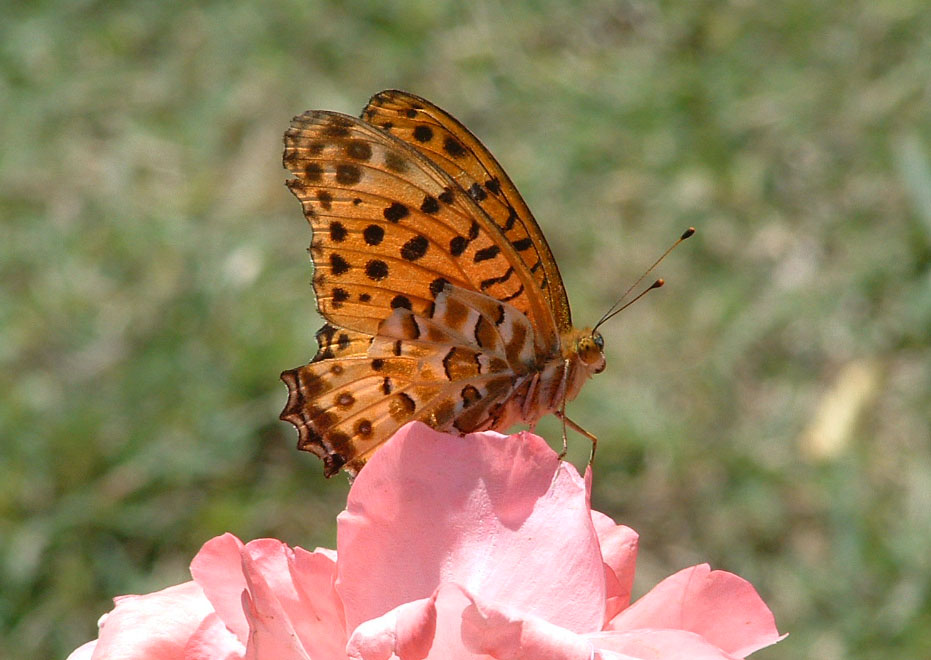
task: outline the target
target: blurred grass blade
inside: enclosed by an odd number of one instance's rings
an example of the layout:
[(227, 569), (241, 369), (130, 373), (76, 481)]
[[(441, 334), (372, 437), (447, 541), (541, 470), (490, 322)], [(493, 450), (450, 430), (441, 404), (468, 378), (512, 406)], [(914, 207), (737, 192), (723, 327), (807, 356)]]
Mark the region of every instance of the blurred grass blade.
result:
[(920, 219), (926, 241), (931, 245), (931, 166), (917, 134), (910, 134), (899, 138), (896, 144), (896, 162), (902, 178), (906, 192)]

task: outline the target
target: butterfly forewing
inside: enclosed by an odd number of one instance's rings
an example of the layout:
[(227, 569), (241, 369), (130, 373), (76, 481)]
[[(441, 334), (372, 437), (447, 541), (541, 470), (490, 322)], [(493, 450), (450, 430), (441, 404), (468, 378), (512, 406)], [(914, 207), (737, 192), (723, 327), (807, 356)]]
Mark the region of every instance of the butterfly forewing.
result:
[(502, 231), (513, 250), (512, 258), (523, 262), (533, 274), (535, 283), (552, 310), (557, 329), (561, 332), (571, 327), (571, 317), (568, 300), (556, 262), (543, 234), (529, 209), (510, 178), (487, 148), (460, 122), (443, 110), (425, 99), (400, 90), (387, 90), (374, 95), (362, 114), (363, 119), (415, 147), (450, 175), (475, 200)]
[(532, 273), (521, 263), (513, 264), (512, 250), (500, 230), (449, 175), (404, 143), (353, 117), (315, 110), (295, 118), (285, 137), (284, 165), (297, 177), (288, 181), (291, 191), (297, 196), (314, 231), (310, 252), (315, 266), (314, 285), (319, 310), (332, 324), (373, 334), (379, 322), (400, 305), (424, 312), (445, 282), (476, 290), (495, 284), (494, 296), (515, 306), (532, 319), (541, 336), (553, 344), (558, 338), (551, 312), (533, 285)]

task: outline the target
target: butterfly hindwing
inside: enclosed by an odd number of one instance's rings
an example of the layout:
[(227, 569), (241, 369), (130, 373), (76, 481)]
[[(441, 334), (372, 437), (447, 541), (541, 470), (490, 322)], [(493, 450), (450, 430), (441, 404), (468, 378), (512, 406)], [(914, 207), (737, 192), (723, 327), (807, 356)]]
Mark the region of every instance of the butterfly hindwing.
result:
[[(281, 417), (299, 428), (299, 448), (311, 451), (324, 459), (327, 477), (343, 468), (355, 475), (375, 449), (407, 421), (418, 420), (438, 430), (469, 432), (495, 427), (505, 413), (508, 397), (521, 383), (518, 373), (524, 363), (533, 359), (534, 351), (531, 326), (525, 316), (515, 308), (484, 295), (445, 285), (428, 317), (400, 307), (381, 323), (376, 335), (367, 339), (366, 354), (327, 358), (281, 374), (289, 389), (289, 400)], [(331, 336), (326, 325), (319, 335)]]

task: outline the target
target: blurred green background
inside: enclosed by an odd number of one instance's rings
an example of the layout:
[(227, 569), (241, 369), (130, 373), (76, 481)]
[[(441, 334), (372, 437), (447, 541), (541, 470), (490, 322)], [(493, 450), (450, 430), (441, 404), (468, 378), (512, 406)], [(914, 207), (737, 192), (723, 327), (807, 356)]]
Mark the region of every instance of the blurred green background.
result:
[[(703, 561), (751, 579), (791, 637), (758, 658), (931, 658), (931, 13), (925, 0), (624, 2), (420, 2), (404, 3), (310, 2), (243, 3), (71, 2), (4, 3), (0, 52), (0, 657), (58, 658), (96, 634), (95, 622), (114, 595), (150, 591), (187, 579), (187, 562), (207, 538), (229, 530), (245, 539), (271, 535), (302, 547), (335, 546), (335, 516), (345, 502), (346, 479), (323, 480), (318, 459), (295, 450), (296, 431), (276, 418), (287, 396), (278, 372), (305, 362), (315, 351), (308, 227), (283, 182), (281, 136), (292, 116), (312, 107), (357, 114), (372, 94), (390, 86), (414, 91), (448, 109), (481, 137), (512, 175), (539, 220), (562, 268), (578, 325), (593, 322), (685, 226), (699, 231), (659, 268), (668, 285), (605, 326), (609, 366), (570, 407), (571, 416), (601, 438), (593, 505), (642, 533), (637, 594), (681, 567)], [(589, 443), (573, 435), (571, 458), (583, 465)], [(559, 425), (551, 419), (539, 428), (556, 446)]]

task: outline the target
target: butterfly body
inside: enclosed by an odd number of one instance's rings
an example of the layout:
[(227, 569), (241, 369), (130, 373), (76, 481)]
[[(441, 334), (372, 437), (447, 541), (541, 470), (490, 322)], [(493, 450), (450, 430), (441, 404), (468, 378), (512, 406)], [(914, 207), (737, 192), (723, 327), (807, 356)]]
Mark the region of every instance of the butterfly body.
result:
[(298, 427), (299, 446), (322, 457), (327, 477), (343, 469), (353, 476), (385, 439), (407, 421), (420, 420), (438, 430), (463, 433), (490, 429), (503, 431), (516, 423), (534, 424), (544, 415), (562, 410), (589, 377), (605, 368), (600, 334), (573, 328), (559, 271), (541, 231), (508, 177), (481, 143), (456, 120), (424, 99), (403, 92), (387, 91), (374, 96), (360, 118), (316, 110), (295, 118), (285, 137), (284, 165), (296, 176), (287, 184), (300, 201), (314, 234), (309, 251), (314, 263), (314, 286), (318, 309), (328, 322), (317, 334), (319, 350), (310, 364), (282, 373), (290, 397), (281, 417)]

